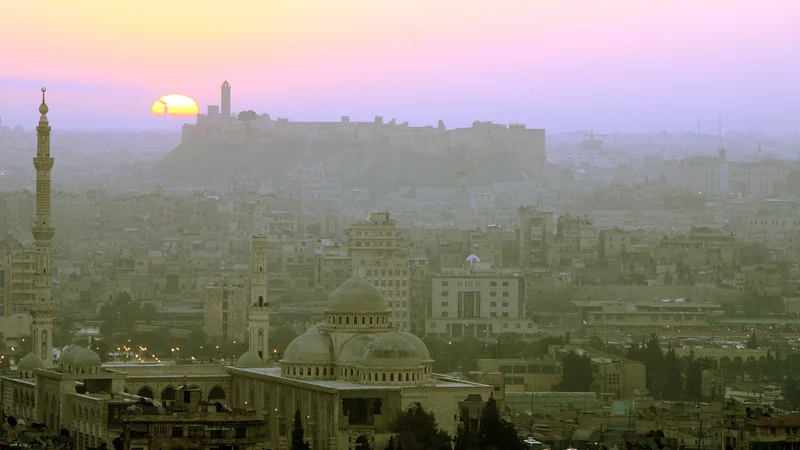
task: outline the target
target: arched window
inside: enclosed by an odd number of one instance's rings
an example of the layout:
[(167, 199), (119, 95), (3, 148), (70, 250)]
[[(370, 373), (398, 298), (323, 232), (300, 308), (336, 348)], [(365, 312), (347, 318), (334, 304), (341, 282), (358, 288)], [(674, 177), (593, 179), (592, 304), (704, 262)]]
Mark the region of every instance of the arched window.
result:
[(226, 394), (224, 390), (221, 386), (215, 386), (209, 391), (208, 398), (210, 400), (221, 400), (226, 398)]
[(320, 374), (320, 372), (319, 367), (316, 367), (315, 374), (317, 376), (321, 375)]
[(145, 398), (152, 399), (154, 398), (154, 394), (151, 388), (147, 386), (143, 386), (137, 391), (137, 395)]
[(390, 373), (390, 382), (393, 382), (394, 380), (394, 373)]
[(327, 367), (324, 367), (323, 370), (323, 376), (327, 376)]
[(366, 318), (367, 317), (363, 316), (360, 318), (362, 319), (361, 322), (362, 326), (365, 325), (366, 325)]
[(304, 374), (304, 368), (302, 367), (300, 367), (300, 376), (303, 376)]
[(170, 401), (175, 400), (176, 394), (176, 392), (174, 388), (170, 386), (164, 388), (161, 393), (161, 397), (160, 395), (162, 401)]
[(345, 324), (348, 325), (350, 324), (350, 318), (351, 317), (347, 316), (345, 318)]
[(258, 299), (258, 306), (261, 307), (263, 306), (263, 302), (264, 300), (263, 296), (259, 296)]
[(382, 373), (381, 375), (383, 376), (381, 377), (383, 382), (387, 381), (386, 380), (386, 373)]
[(369, 325), (373, 325), (373, 316), (370, 316), (369, 319)]
[(370, 381), (371, 383), (372, 379), (372, 373), (370, 372), (366, 375), (368, 375), (368, 381)]
[(352, 368), (350, 368), (350, 376), (352, 377), (354, 374), (354, 369)]

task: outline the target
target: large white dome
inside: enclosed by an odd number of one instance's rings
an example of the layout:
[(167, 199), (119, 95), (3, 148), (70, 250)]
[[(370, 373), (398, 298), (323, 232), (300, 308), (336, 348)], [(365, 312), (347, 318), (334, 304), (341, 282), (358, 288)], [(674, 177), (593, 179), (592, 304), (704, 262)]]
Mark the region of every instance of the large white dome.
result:
[(376, 368), (385, 367), (387, 368), (416, 367), (421, 365), (422, 359), (414, 345), (395, 331), (382, 334), (374, 341), (367, 345), (364, 355), (362, 365)]
[(397, 332), (399, 335), (409, 341), (415, 348), (420, 358), (424, 361), (432, 361), (429, 350), (424, 342), (420, 338), (413, 334), (405, 332)]
[(371, 334), (362, 334), (354, 337), (345, 342), (339, 353), (338, 362), (349, 364), (358, 365), (363, 361), (365, 352), (369, 344), (378, 339), (378, 336)]
[(321, 334), (319, 330), (316, 326), (311, 328), (304, 334), (294, 339), (286, 348), (282, 361), (289, 363), (320, 363), (331, 362), (333, 358), (332, 342), (329, 336)]
[(328, 302), (328, 312), (335, 312), (358, 313), (383, 312), (388, 311), (389, 307), (388, 302), (378, 289), (366, 280), (359, 277), (354, 277), (339, 286), (331, 295)]

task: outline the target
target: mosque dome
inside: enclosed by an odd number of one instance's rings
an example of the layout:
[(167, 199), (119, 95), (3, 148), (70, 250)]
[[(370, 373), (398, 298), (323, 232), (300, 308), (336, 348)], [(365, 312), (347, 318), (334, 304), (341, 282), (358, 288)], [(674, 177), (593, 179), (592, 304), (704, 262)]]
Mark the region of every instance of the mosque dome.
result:
[(296, 338), (288, 345), (284, 353), (283, 362), (292, 363), (320, 363), (332, 361), (332, 340), (326, 335), (321, 334), (316, 326), (309, 329), (307, 332)]
[(422, 360), (413, 344), (396, 332), (389, 332), (383, 334), (367, 346), (364, 356), (363, 366), (375, 367), (412, 367), (421, 365)]
[(92, 366), (97, 366), (101, 365), (101, 361), (99, 356), (93, 351), (89, 349), (83, 348), (78, 352), (74, 354), (72, 361), (72, 365), (77, 366), (87, 367)]
[(424, 342), (420, 338), (413, 334), (405, 332), (397, 332), (399, 335), (408, 341), (413, 345), (422, 361), (432, 361), (429, 350)]
[(353, 277), (334, 290), (329, 299), (328, 306), (328, 311), (359, 313), (384, 312), (388, 310), (388, 302), (378, 289), (366, 280), (359, 277)]
[(371, 334), (360, 334), (346, 341), (339, 353), (338, 362), (342, 363), (359, 364), (363, 361), (365, 352), (370, 343), (371, 343), (378, 339), (378, 336)]
[(73, 365), (73, 360), (76, 354), (83, 350), (83, 347), (79, 346), (65, 346), (62, 350), (58, 358), (58, 363), (66, 365)]
[(40, 369), (44, 368), (44, 363), (42, 359), (37, 355), (33, 353), (29, 353), (19, 360), (17, 367), (19, 371), (31, 371), (35, 369)]
[(236, 367), (245, 368), (252, 368), (263, 367), (263, 362), (256, 352), (249, 350), (242, 355), (237, 359)]

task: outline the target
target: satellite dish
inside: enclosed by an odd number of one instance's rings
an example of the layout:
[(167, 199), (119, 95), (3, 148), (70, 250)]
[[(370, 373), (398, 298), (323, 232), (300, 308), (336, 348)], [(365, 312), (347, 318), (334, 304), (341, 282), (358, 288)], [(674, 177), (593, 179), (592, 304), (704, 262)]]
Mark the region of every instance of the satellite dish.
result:
[(637, 388), (635, 388), (634, 391), (635, 396), (641, 396), (641, 391)]

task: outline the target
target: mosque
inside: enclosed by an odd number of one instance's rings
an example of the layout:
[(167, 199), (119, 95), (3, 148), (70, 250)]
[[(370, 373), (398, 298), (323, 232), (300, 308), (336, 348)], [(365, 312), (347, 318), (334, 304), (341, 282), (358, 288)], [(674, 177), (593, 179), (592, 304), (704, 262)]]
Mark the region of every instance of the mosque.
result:
[[(358, 276), (342, 284), (331, 295), (322, 322), (291, 342), (278, 366), (268, 366), (263, 362), (268, 346), (269, 306), (267, 300), (266, 237), (254, 236), (251, 245), (251, 291), (248, 311), (249, 329), (249, 350), (232, 366), (204, 364), (190, 365), (158, 364), (104, 364), (93, 350), (77, 346), (64, 347), (53, 359), (52, 326), (56, 309), (50, 300), (46, 277), (39, 277), (38, 303), (30, 308), (33, 321), (34, 351), (18, 361), (16, 374), (0, 378), (0, 399), (3, 413), (18, 420), (18, 427), (35, 423), (71, 434), (76, 448), (94, 448), (121, 438), (126, 449), (169, 448), (212, 448), (289, 449), (295, 412), (299, 410), (307, 440), (313, 449), (359, 449), (385, 445), (390, 435), (389, 427), (395, 415), (416, 402), (435, 414), (439, 427), (454, 436), (465, 407), (490, 398), (493, 387), (431, 373), (432, 360), (425, 344), (413, 334), (398, 332), (389, 325), (389, 304), (377, 288)], [(49, 128), (43, 96), (39, 133), (40, 168), (47, 169), (47, 192), (37, 190), (37, 200), (45, 196), (34, 233), (46, 257), (53, 230), (49, 223)], [(38, 269), (43, 276), (49, 267), (49, 259), (41, 257)]]

